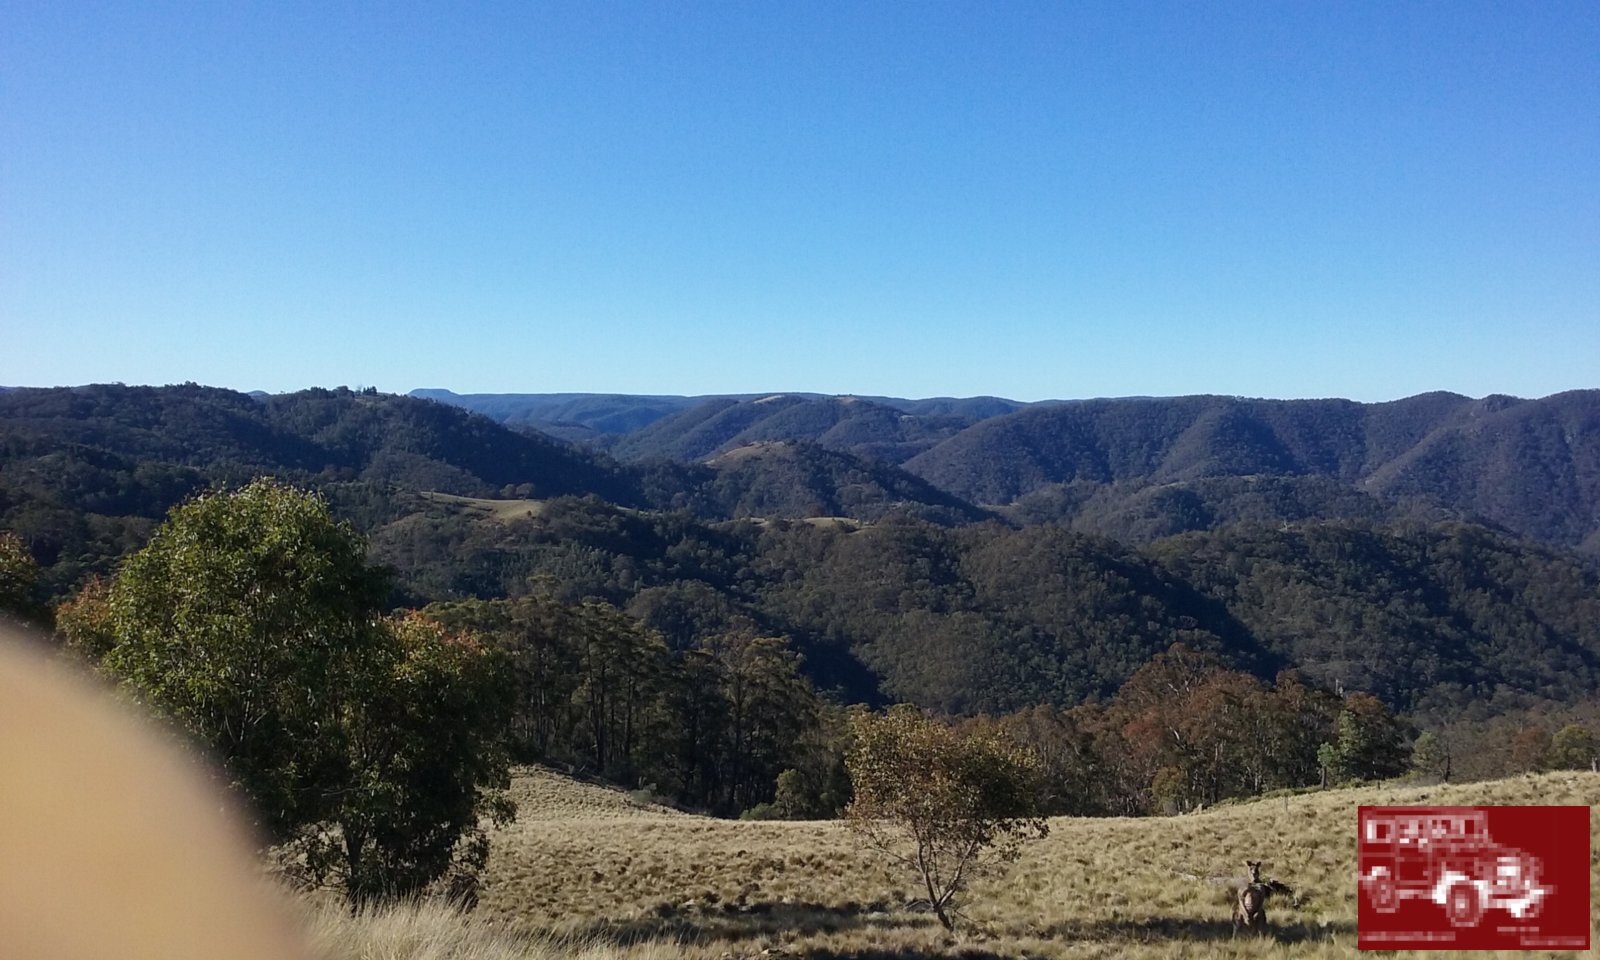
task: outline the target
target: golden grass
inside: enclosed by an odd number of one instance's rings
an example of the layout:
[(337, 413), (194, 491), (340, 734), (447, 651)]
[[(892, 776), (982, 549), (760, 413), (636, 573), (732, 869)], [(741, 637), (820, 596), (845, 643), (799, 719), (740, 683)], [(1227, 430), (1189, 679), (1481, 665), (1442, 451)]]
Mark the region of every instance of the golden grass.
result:
[(430, 502), (447, 506), (475, 517), (504, 522), (540, 515), (545, 508), (545, 501), (528, 499), (490, 499), (466, 497), (437, 492), (423, 492), (419, 496)]
[(769, 451), (782, 449), (784, 445), (781, 441), (753, 441), (705, 459), (703, 463), (709, 466), (717, 467), (731, 465), (760, 455)]
[[(1600, 774), (1562, 773), (1477, 784), (1424, 787), (1381, 786), (1264, 800), (1169, 819), (1052, 819), (1050, 838), (1032, 845), (1007, 875), (975, 882), (963, 907), (969, 923), (952, 938), (928, 914), (906, 909), (917, 895), (913, 877), (875, 860), (838, 822), (733, 822), (637, 808), (622, 793), (565, 781), (547, 772), (527, 771), (515, 783), (524, 810), (515, 824), (496, 835), (481, 908), (470, 922), (564, 943), (606, 942), (640, 948), (667, 945), (688, 959), (790, 954), (817, 957), (907, 958), (919, 956), (1094, 958), (1348, 957), (1354, 954), (1356, 909), (1354, 826), (1358, 804), (1593, 804), (1600, 796)], [(1305, 898), (1300, 910), (1275, 902), (1269, 912), (1274, 939), (1232, 938), (1228, 886), (1205, 878), (1238, 876), (1244, 858), (1269, 860), (1268, 875), (1290, 882)]]
[[(635, 799), (630, 794), (611, 786), (587, 783), (542, 767), (527, 767), (517, 769), (508, 793), (518, 806), (518, 823), (549, 820), (636, 818), (640, 816), (688, 816), (668, 807)], [(496, 842), (502, 845), (516, 845), (514, 825), (505, 832), (497, 833)]]
[(668, 944), (643, 944), (630, 948), (594, 939), (586, 941), (533, 936), (500, 930), (492, 923), (465, 916), (439, 903), (402, 904), (352, 917), (341, 905), (323, 905), (309, 912), (306, 924), (312, 955), (317, 960), (667, 960), (682, 955)]

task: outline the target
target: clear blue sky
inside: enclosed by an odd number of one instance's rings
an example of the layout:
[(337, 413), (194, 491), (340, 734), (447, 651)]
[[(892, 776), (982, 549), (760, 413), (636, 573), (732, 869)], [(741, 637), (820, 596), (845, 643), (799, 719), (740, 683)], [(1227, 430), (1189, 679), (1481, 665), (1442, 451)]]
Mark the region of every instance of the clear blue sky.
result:
[(0, 2), (0, 384), (199, 382), (276, 391), (312, 385), (441, 386), (460, 391), (690, 393), (799, 390), (916, 396), (994, 394), (1017, 398), (1201, 393), (1384, 400), (1432, 389), (1534, 396), (1600, 384), (1600, 2), (992, 2), (354, 3)]

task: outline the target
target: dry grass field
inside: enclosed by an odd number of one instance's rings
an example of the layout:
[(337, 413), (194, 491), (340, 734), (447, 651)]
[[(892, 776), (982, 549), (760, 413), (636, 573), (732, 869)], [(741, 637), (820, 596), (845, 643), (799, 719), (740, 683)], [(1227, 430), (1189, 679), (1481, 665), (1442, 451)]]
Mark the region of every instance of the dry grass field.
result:
[(424, 492), (419, 495), (425, 500), (450, 507), (470, 515), (502, 522), (541, 515), (546, 503), (541, 500), (517, 499), (488, 499), (467, 497), (437, 492)]
[[(523, 810), (515, 823), (498, 834), (481, 907), (467, 919), (405, 911), (385, 922), (446, 928), (459, 949), (436, 944), (425, 952), (332, 950), (328, 957), (428, 957), (488, 960), (517, 957), (657, 958), (800, 957), (899, 960), (922, 956), (1080, 958), (1350, 957), (1355, 954), (1354, 821), (1360, 804), (1592, 804), (1600, 799), (1600, 774), (1564, 773), (1470, 785), (1370, 787), (1263, 800), (1178, 817), (1146, 819), (1055, 819), (1048, 839), (1034, 844), (1005, 876), (975, 882), (967, 899), (965, 929), (949, 937), (929, 914), (906, 908), (916, 896), (912, 877), (880, 866), (838, 823), (733, 822), (686, 815), (636, 803), (629, 795), (532, 769), (519, 774), (515, 789)], [(1268, 874), (1292, 884), (1304, 897), (1300, 909), (1275, 902), (1269, 912), (1274, 937), (1232, 939), (1229, 889), (1212, 878), (1240, 875), (1244, 858), (1269, 860)], [(338, 944), (350, 924), (334, 922), (320, 942)]]

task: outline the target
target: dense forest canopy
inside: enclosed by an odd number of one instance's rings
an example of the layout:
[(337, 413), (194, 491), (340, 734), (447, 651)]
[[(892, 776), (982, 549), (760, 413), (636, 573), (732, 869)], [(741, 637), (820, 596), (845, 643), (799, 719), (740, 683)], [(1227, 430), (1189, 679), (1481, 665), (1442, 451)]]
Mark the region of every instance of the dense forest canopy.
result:
[[(1581, 390), (1530, 400), (1497, 395), (1476, 399), (1441, 391), (1374, 405), (1342, 400), (1266, 400), (1219, 396), (1049, 401), (1027, 404), (995, 398), (912, 400), (878, 397), (827, 397), (809, 394), (676, 398), (559, 395), (559, 407), (539, 395), (462, 396), (430, 391), (440, 399), (514, 423), (540, 423), (628, 461), (655, 458), (702, 460), (756, 442), (802, 440), (901, 467), (951, 494), (982, 506), (1016, 505), (1013, 515), (1023, 522), (1053, 521), (1140, 542), (1242, 520), (1454, 518), (1481, 522), (1595, 556), (1600, 548), (1600, 391)], [(573, 420), (539, 421), (516, 411), (536, 411)], [(606, 411), (604, 418), (585, 415), (591, 403)]]

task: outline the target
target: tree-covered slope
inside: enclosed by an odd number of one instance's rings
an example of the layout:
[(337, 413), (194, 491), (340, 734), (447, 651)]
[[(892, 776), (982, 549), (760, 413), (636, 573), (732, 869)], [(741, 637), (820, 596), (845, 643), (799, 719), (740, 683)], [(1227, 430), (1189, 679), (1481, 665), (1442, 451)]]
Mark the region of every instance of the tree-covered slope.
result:
[(174, 463), (215, 472), (325, 473), (469, 495), (491, 493), (506, 484), (530, 484), (541, 496), (594, 492), (624, 503), (634, 500), (624, 471), (588, 453), (544, 437), (509, 431), (488, 419), (446, 405), (400, 396), (316, 389), (258, 399), (230, 391), (195, 386), (137, 387), (97, 385), (88, 387), (14, 391), (0, 398), (0, 430), (6, 438), (89, 448), (133, 460)]
[(686, 510), (702, 518), (838, 516), (869, 521), (897, 511), (949, 523), (979, 519), (982, 512), (902, 471), (811, 445), (779, 446), (760, 456), (737, 456), (716, 467), (665, 462), (630, 466), (528, 429), (509, 429), (481, 415), (428, 400), (339, 389), (260, 397), (196, 386), (146, 387), (103, 386), (12, 391), (0, 397), (0, 527), (21, 534), (46, 568), (41, 592), (56, 597), (89, 572), (104, 572), (116, 557), (138, 546), (168, 509), (188, 495), (215, 483), (237, 485), (268, 473), (323, 490), (339, 512), (367, 528), (421, 508), (413, 493), (438, 492), (468, 497), (546, 498), (591, 495), (622, 506)]
[[(374, 560), (394, 566), (406, 603), (551, 591), (563, 599), (598, 597), (636, 614), (681, 646), (737, 629), (791, 637), (817, 682), (849, 699), (904, 698), (949, 711), (1002, 711), (1109, 695), (1149, 656), (1180, 641), (1268, 678), (1282, 665), (1413, 708), (1582, 696), (1600, 683), (1600, 587), (1577, 559), (1479, 526), (1441, 522), (1460, 512), (1433, 505), (1454, 496), (1485, 512), (1516, 506), (1508, 491), (1567, 490), (1573, 504), (1586, 496), (1592, 394), (1563, 395), (1552, 402), (1473, 401), (1436, 394), (1374, 409), (1338, 401), (1283, 406), (1193, 397), (1182, 403), (1124, 402), (1064, 419), (1089, 444), (1051, 449), (1087, 464), (1084, 476), (1037, 491), (1013, 509), (1030, 527), (987, 521), (973, 507), (902, 471), (810, 442), (754, 442), (700, 463), (627, 465), (427, 400), (322, 390), (265, 399), (196, 387), (134, 388), (113, 386), (0, 395), (0, 528), (17, 532), (45, 568), (37, 600), (56, 599), (142, 543), (167, 508), (199, 488), (269, 472), (320, 490), (371, 535)], [(1428, 471), (1471, 466), (1485, 476), (1428, 483)], [(1300, 473), (1205, 476), (1212, 469), (1260, 470), (1277, 461)], [(1065, 519), (1127, 542), (1036, 521)], [(999, 427), (1051, 413), (1044, 409), (994, 419)], [(785, 520), (822, 516), (853, 518), (845, 524)], [(1206, 531), (1131, 545), (1192, 528)]]
[(433, 490), (469, 496), (495, 495), (509, 486), (524, 497), (593, 493), (627, 505), (642, 502), (637, 478), (611, 461), (549, 438), (512, 432), (479, 415), (423, 400), (340, 390), (314, 390), (263, 398), (198, 386), (138, 387), (101, 385), (77, 388), (23, 389), (0, 395), (0, 527), (21, 534), (45, 568), (41, 590), (50, 595), (69, 588), (87, 572), (104, 572), (116, 557), (140, 545), (167, 510), (188, 495), (215, 484), (237, 485), (267, 473), (324, 489), (343, 512), (366, 525), (392, 513), (392, 490)]
[(660, 418), (695, 405), (698, 401), (691, 397), (571, 393), (539, 394), (458, 394), (442, 389), (416, 389), (408, 395), (461, 407), (482, 414), (507, 425), (525, 424), (537, 427), (556, 424), (585, 428), (597, 434), (621, 434), (640, 429)]
[[(507, 422), (535, 414), (563, 419), (536, 422), (563, 437), (609, 450), (626, 462), (668, 459), (693, 464), (751, 443), (800, 440), (899, 466), (967, 502), (1011, 506), (1006, 515), (1023, 522), (1052, 521), (1135, 541), (1246, 520), (1464, 518), (1600, 556), (1600, 390), (1528, 400), (1499, 396), (1474, 399), (1441, 391), (1373, 405), (1344, 400), (1264, 400), (1214, 396), (1053, 401), (1027, 404), (996, 398), (823, 397), (812, 394), (689, 398), (588, 395), (446, 395), (449, 402), (474, 405)], [(1272, 478), (1254, 489), (1239, 486), (1244, 478)]]
[[(1153, 485), (1192, 490), (1194, 482), (1217, 477), (1320, 477), (1381, 499), (1376, 512), (1411, 514), (1422, 505), (1495, 524), (1557, 545), (1595, 547), (1600, 536), (1600, 391), (1576, 391), (1534, 400), (1495, 396), (1477, 400), (1439, 392), (1370, 406), (1343, 400), (1273, 401), (1208, 396), (1161, 399), (1101, 401), (1029, 409), (982, 421), (905, 463), (907, 469), (942, 488), (979, 504), (1006, 504), (1054, 487), (1117, 485), (1122, 495)], [(1346, 496), (1325, 490), (1315, 496), (1331, 504), (1330, 518), (1358, 515), (1364, 510)], [(1190, 506), (1197, 517), (1209, 509), (1202, 496)], [(1065, 520), (1061, 498), (1045, 511)]]
[[(771, 394), (680, 396), (571, 393), (536, 394), (456, 394), (448, 389), (414, 389), (410, 395), (463, 407), (509, 425), (524, 424), (547, 430), (551, 428), (584, 431), (596, 443), (604, 444), (619, 435), (637, 431), (662, 418), (715, 400), (753, 401)], [(785, 395), (808, 400), (859, 400), (917, 417), (953, 417), (968, 423), (1018, 410), (1031, 404), (997, 397), (942, 397), (914, 399), (872, 396), (830, 398), (820, 394), (802, 393)], [(772, 439), (800, 439), (795, 435)], [(1048, 404), (1062, 401), (1042, 401)]]
[(1359, 523), (1243, 526), (1170, 538), (1141, 551), (1051, 525), (1014, 529), (990, 522), (951, 528), (903, 518), (865, 525), (817, 525), (785, 521), (707, 525), (685, 517), (623, 511), (595, 501), (565, 501), (542, 515), (508, 524), (444, 515), (408, 518), (374, 534), (378, 557), (396, 566), (420, 599), (517, 592), (539, 577), (567, 599), (593, 595), (635, 612), (682, 643), (743, 621), (792, 638), (822, 687), (840, 687), (848, 698), (889, 696), (952, 712), (1003, 712), (1038, 703), (1069, 707), (1091, 696), (1107, 697), (1152, 655), (1179, 641), (1270, 679), (1282, 667), (1297, 667), (1332, 686), (1375, 692), (1397, 707), (1451, 710), (1492, 702), (1496, 710), (1537, 698), (1571, 701), (1600, 685), (1600, 582), (1573, 558), (1467, 524), (1383, 528)]
[(1243, 523), (1270, 525), (1319, 520), (1383, 523), (1461, 519), (1464, 512), (1446, 509), (1431, 499), (1417, 496), (1378, 496), (1331, 477), (1251, 475), (1212, 477), (1158, 484), (1134, 480), (1106, 484), (1083, 481), (1047, 485), (1022, 496), (999, 512), (1019, 524), (1055, 523), (1137, 545), (1185, 532), (1207, 530)]
[(801, 441), (752, 442), (707, 461), (713, 476), (700, 488), (712, 514), (735, 519), (747, 517), (842, 517), (874, 522), (894, 512), (942, 523), (974, 522), (988, 517), (983, 511), (897, 468)]
[(1408, 495), (1429, 497), (1552, 544), (1599, 546), (1600, 526), (1600, 390), (1563, 392), (1534, 402), (1494, 396), (1479, 402), (1427, 437), (1365, 473), (1363, 488), (1387, 496)]
[(1369, 691), (1400, 707), (1459, 707), (1511, 693), (1566, 701), (1593, 691), (1600, 676), (1600, 581), (1573, 558), (1467, 524), (1443, 524), (1395, 529), (1308, 523), (1286, 529), (1242, 526), (1180, 536), (1152, 545), (1146, 553), (1207, 596), (1219, 600), (1270, 654), (1298, 665), (1327, 686)]
[(659, 420), (649, 426), (615, 441), (611, 451), (623, 460), (665, 459), (699, 461), (753, 442), (796, 440), (810, 441), (827, 448), (865, 456), (896, 465), (954, 435), (974, 421), (967, 417), (943, 412), (911, 413), (890, 405), (856, 397), (816, 397), (782, 394), (752, 399), (719, 398)]

